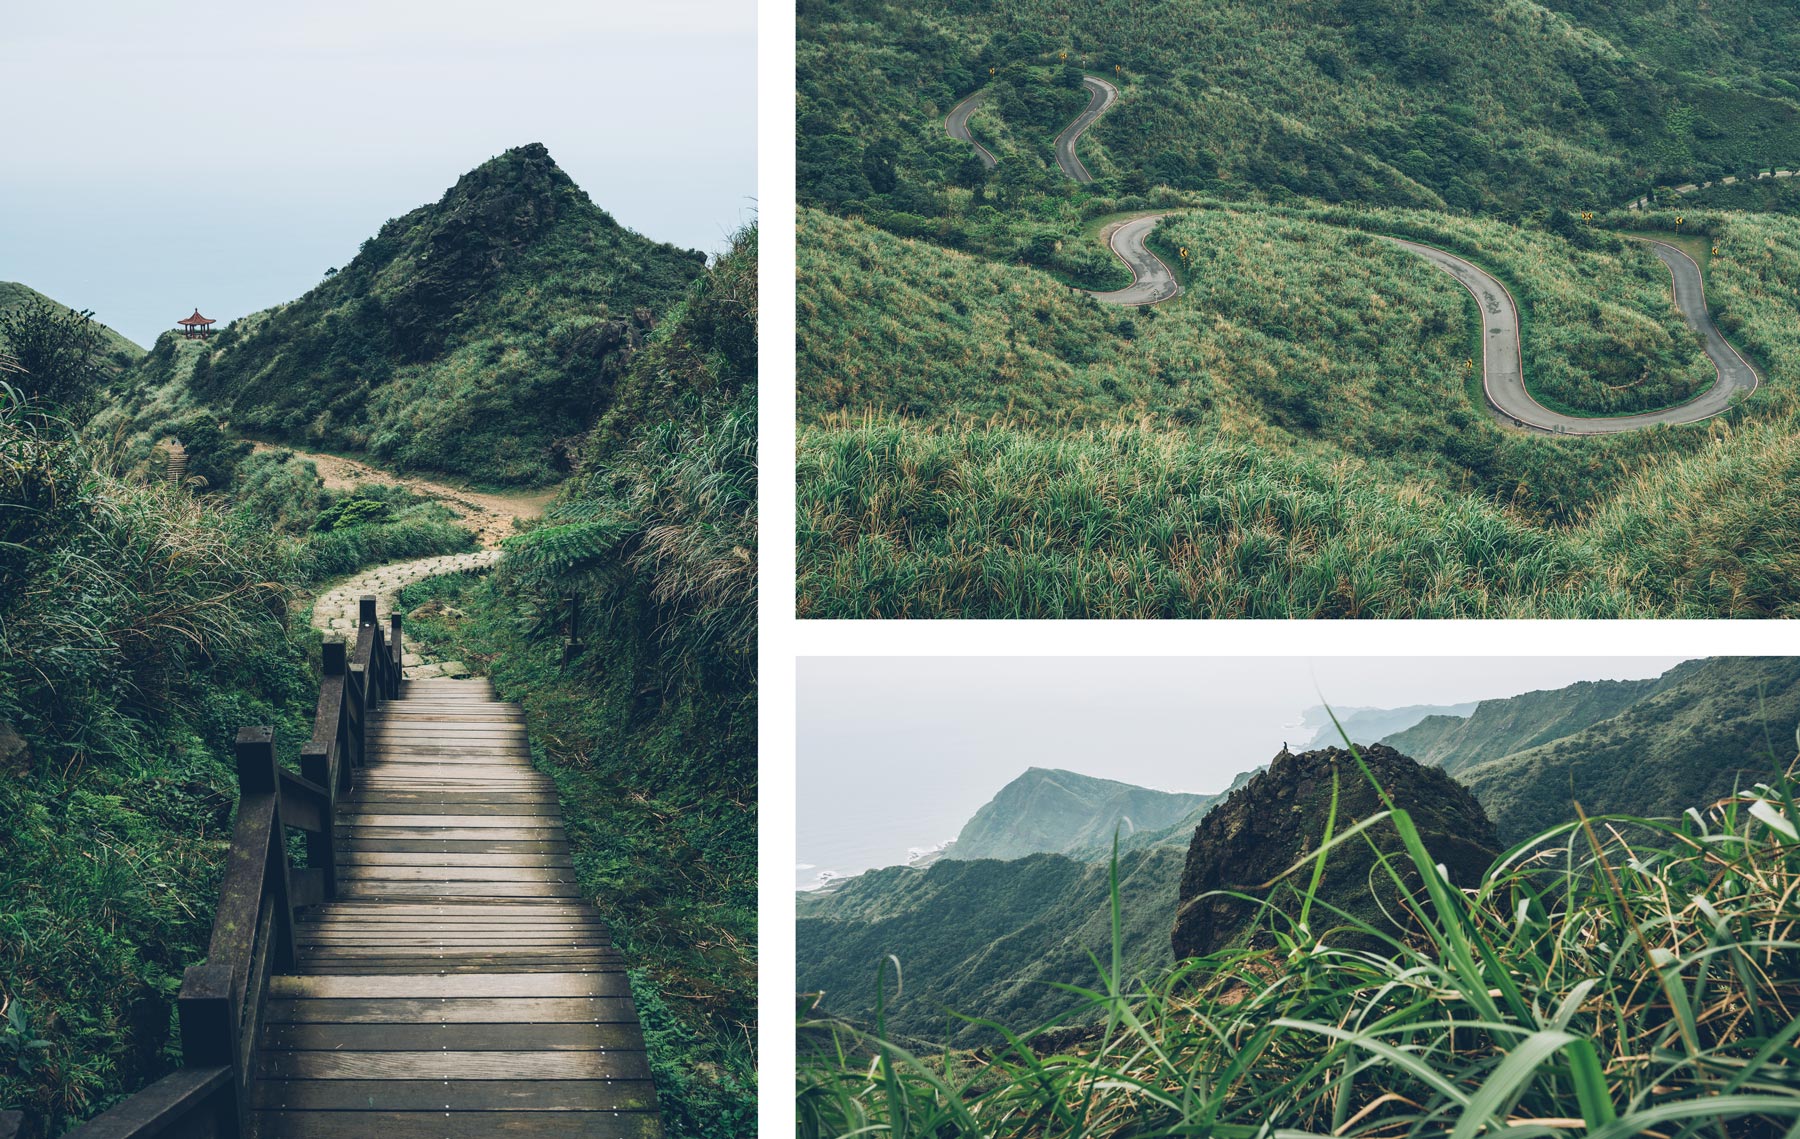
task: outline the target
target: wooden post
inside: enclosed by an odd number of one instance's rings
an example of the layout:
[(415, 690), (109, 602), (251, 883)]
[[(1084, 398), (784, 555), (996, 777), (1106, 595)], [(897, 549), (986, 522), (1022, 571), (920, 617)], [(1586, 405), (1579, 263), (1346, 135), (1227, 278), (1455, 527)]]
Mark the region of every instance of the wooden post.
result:
[(237, 737), (236, 752), (241, 796), (252, 793), (269, 793), (275, 797), (274, 816), (267, 873), (274, 896), (271, 900), (276, 910), (271, 928), (274, 967), (282, 971), (292, 970), (297, 960), (297, 955), (285, 831), (280, 810), (279, 769), (275, 754), (272, 726), (242, 727)]
[(373, 595), (363, 595), (359, 600), (359, 626), (370, 626), (378, 624), (376, 606), (377, 598)]
[(186, 968), (178, 1004), (184, 1067), (235, 1067), (238, 1052), (237, 1023), (231, 1008), (231, 969), (229, 961), (209, 961)]
[(348, 673), (345, 715), (349, 746), (355, 757), (356, 766), (362, 767), (368, 763), (366, 748), (366, 725), (369, 677), (366, 669), (352, 666)]
[(341, 777), (332, 772), (330, 764), (330, 742), (322, 743), (315, 741), (307, 744), (302, 750), (301, 763), (303, 777), (323, 788), (327, 794), (323, 825), (319, 832), (306, 832), (308, 867), (320, 870), (324, 896), (328, 900), (337, 897), (334, 824), (335, 820), (335, 805)]
[[(315, 721), (315, 731), (320, 716), (329, 716), (328, 722), (337, 724), (335, 739), (317, 741), (302, 752), (303, 774), (324, 786), (329, 779), (334, 796), (353, 787), (353, 770), (356, 757), (351, 754), (345, 720), (348, 679), (347, 672), (347, 646), (342, 642), (325, 642), (323, 646), (323, 679), (319, 708)], [(307, 757), (313, 746), (321, 749), (318, 772), (307, 767)], [(324, 766), (330, 750), (335, 746), (337, 755), (335, 772)]]
[(390, 615), (390, 630), (388, 647), (391, 661), (389, 699), (398, 699), (400, 684), (403, 674), (403, 662), (402, 615), (396, 611)]
[(221, 1135), (237, 1137), (249, 1134), (248, 1073), (242, 1070), (239, 1025), (231, 1005), (232, 971), (229, 962), (211, 961), (186, 968), (178, 1002), (178, 1015), (185, 1068), (228, 1068), (232, 1073), (229, 1102), (221, 1106)]
[(240, 728), (235, 751), (239, 781), (240, 795), (259, 792), (273, 792), (277, 790), (278, 780), (271, 726)]

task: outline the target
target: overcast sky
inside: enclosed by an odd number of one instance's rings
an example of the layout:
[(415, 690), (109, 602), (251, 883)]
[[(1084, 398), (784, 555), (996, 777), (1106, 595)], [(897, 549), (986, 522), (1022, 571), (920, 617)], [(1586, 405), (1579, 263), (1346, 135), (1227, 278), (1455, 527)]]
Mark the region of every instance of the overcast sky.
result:
[(868, 846), (858, 836), (875, 836), (897, 862), (909, 847), (947, 840), (999, 788), (1031, 766), (1062, 768), (1165, 790), (1211, 793), (1224, 789), (1235, 774), (1267, 762), (1284, 741), (1299, 743), (1308, 733), (1294, 726), (1303, 710), (1324, 702), (1338, 708), (1449, 704), (1555, 688), (1583, 680), (1658, 676), (1683, 658), (1083, 658), (802, 658), (798, 664), (799, 856), (847, 873), (867, 867), (837, 865)]
[(745, 0), (510, 0), (499, 4), (466, 0), (308, 0), (303, 4), (182, 6), (127, 0), (92, 0), (78, 4), (8, 5), (0, 38), (0, 74), (8, 106), (0, 139), (0, 280), (16, 280), (96, 316), (144, 345), (194, 307), (223, 321), (296, 297), (349, 258), (384, 221), (437, 198), (463, 173), (512, 146), (541, 141), (570, 176), (623, 224), (649, 237), (711, 252), (752, 215), (755, 191), (755, 7)]

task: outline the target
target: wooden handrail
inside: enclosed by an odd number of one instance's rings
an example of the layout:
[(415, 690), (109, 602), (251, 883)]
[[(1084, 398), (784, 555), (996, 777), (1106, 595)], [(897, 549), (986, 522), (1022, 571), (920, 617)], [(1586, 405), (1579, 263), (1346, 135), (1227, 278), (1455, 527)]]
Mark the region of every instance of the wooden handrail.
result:
[[(366, 731), (370, 715), (382, 702), (399, 697), (402, 670), (401, 617), (394, 614), (386, 631), (377, 620), (375, 597), (363, 596), (354, 646), (330, 642), (323, 646), (324, 667), (312, 738), (302, 749), (299, 775), (278, 766), (272, 727), (240, 728), (236, 745), (240, 800), (206, 960), (186, 969), (178, 1000), (184, 1066), (65, 1135), (65, 1139), (147, 1139), (154, 1136), (230, 1139), (249, 1135), (255, 1055), (271, 976), (295, 967), (294, 909), (334, 898), (337, 892), (334, 825), (337, 798), (354, 786), (354, 771), (371, 761)], [(287, 832), (291, 827), (306, 834), (307, 866), (293, 867), (288, 856)]]

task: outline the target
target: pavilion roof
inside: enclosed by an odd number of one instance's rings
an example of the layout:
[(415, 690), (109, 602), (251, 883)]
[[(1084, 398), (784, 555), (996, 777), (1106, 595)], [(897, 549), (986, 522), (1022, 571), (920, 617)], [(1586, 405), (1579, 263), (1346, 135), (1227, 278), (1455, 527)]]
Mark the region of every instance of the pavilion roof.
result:
[(196, 307), (192, 316), (176, 322), (180, 325), (185, 326), (189, 326), (216, 323), (213, 319), (202, 316)]

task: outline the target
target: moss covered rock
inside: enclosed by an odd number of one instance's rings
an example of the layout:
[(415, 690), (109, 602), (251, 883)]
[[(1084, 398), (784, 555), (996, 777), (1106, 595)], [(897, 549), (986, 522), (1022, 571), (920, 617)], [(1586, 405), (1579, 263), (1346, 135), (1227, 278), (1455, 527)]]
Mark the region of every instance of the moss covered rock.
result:
[[(1283, 749), (1265, 770), (1214, 808), (1194, 831), (1180, 887), (1172, 947), (1177, 958), (1207, 955), (1249, 938), (1262, 928), (1260, 898), (1297, 917), (1310, 869), (1282, 879), (1289, 867), (1322, 845), (1334, 787), (1338, 789), (1337, 834), (1387, 808), (1348, 750), (1328, 748), (1296, 755)], [(1494, 825), (1470, 792), (1441, 770), (1425, 767), (1387, 746), (1361, 748), (1363, 761), (1397, 806), (1409, 812), (1429, 852), (1457, 886), (1474, 885), (1491, 864), (1499, 847)], [(1366, 832), (1374, 844), (1355, 837), (1331, 850), (1309, 924), (1320, 933), (1343, 922), (1331, 906), (1394, 936), (1403, 932), (1393, 920), (1404, 915), (1391, 880), (1377, 865), (1376, 850), (1399, 855), (1399, 864), (1412, 870), (1393, 825), (1385, 819)], [(1325, 939), (1339, 946), (1373, 943), (1375, 938), (1352, 932)]]

